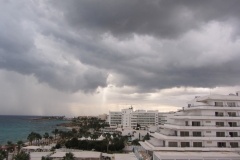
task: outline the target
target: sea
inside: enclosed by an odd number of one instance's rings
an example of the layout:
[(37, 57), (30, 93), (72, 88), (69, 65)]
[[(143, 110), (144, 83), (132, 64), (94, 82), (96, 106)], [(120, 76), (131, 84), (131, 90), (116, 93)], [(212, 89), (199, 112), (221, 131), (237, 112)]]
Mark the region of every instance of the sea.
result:
[(26, 116), (6, 115), (0, 115), (0, 145), (4, 145), (7, 144), (7, 141), (12, 141), (10, 142), (15, 143), (20, 140), (24, 142), (28, 142), (27, 139), (28, 135), (32, 132), (34, 132), (38, 133), (43, 136), (46, 132), (50, 134), (48, 135), (53, 135), (51, 132), (56, 129), (63, 130), (68, 130), (70, 129), (64, 127), (58, 126), (55, 125), (68, 122), (70, 121), (64, 120), (51, 120), (37, 121), (32, 119), (41, 118), (45, 116)]

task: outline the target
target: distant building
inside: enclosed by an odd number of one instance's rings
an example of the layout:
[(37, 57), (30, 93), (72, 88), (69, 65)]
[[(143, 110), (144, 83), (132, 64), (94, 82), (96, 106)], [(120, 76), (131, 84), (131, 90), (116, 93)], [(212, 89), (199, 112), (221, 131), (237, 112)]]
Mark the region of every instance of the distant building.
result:
[(130, 127), (131, 128), (135, 128), (139, 127), (139, 125), (144, 128), (147, 128), (147, 126), (157, 126), (160, 124), (164, 124), (169, 116), (169, 115), (173, 115), (173, 112), (168, 112), (164, 113), (162, 112), (158, 112), (158, 110), (138, 110), (134, 111), (132, 107), (125, 109), (123, 109), (120, 111), (115, 112), (111, 111), (109, 112), (109, 116), (108, 121), (110, 126), (113, 126), (120, 125), (124, 128)]
[(97, 117), (102, 120), (107, 120), (108, 116), (107, 114), (102, 114)]

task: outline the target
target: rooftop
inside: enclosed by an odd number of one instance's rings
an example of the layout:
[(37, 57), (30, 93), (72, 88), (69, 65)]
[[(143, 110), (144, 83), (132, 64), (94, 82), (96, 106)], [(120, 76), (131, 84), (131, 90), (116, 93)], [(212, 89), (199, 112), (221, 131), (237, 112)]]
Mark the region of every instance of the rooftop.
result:
[(176, 157), (180, 159), (184, 158), (188, 159), (195, 158), (202, 158), (200, 159), (209, 158), (236, 158), (240, 159), (240, 155), (238, 153), (232, 152), (173, 152), (161, 151), (158, 151), (154, 152), (157, 157), (163, 159), (169, 158), (173, 158), (176, 159)]
[[(101, 156), (101, 152), (84, 151), (79, 152), (70, 152), (74, 154), (74, 157), (79, 158), (99, 158)], [(52, 155), (49, 157), (56, 158), (61, 158), (65, 156), (67, 152), (57, 152)]]

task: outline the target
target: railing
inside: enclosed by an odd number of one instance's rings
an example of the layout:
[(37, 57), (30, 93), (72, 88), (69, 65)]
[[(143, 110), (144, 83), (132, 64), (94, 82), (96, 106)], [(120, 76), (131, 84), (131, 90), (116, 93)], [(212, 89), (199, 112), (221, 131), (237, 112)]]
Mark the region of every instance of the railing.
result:
[(156, 133), (158, 133), (166, 136), (181, 137), (230, 137), (228, 138), (240, 137), (240, 135), (238, 136), (233, 136), (227, 135), (229, 136), (223, 136), (209, 135), (187, 135), (181, 136), (183, 135), (168, 134), (163, 133), (159, 132)]
[(240, 146), (232, 146), (234, 147), (228, 146), (195, 146), (189, 145), (191, 146), (170, 146), (172, 147), (168, 146), (163, 146), (165, 147), (175, 148), (173, 147), (181, 148), (240, 148)]
[(218, 117), (240, 117), (240, 116), (236, 115), (237, 116), (225, 115), (173, 115), (176, 116), (205, 116)]
[(166, 124), (180, 126), (193, 127), (203, 127), (201, 126), (208, 127), (215, 127), (213, 126), (218, 127), (240, 127), (240, 125), (235, 126), (225, 125), (221, 126), (223, 125), (200, 125), (198, 126), (188, 125), (174, 124), (168, 123), (164, 123), (164, 126)]
[(213, 107), (229, 107), (233, 108), (236, 107), (240, 107), (239, 105), (232, 106), (224, 105), (219, 106), (213, 105), (196, 105), (192, 106), (188, 106), (187, 108), (198, 107), (204, 107), (208, 106)]

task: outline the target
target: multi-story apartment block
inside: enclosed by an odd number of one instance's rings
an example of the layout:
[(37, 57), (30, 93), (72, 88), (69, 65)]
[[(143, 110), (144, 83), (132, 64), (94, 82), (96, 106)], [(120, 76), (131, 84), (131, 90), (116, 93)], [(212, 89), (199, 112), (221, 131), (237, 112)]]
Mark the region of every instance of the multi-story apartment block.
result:
[(122, 121), (122, 112), (115, 112), (111, 111), (109, 112), (108, 121), (110, 126), (113, 126), (120, 125)]
[(138, 124), (139, 125), (142, 127), (153, 126), (157, 126), (165, 122), (168, 116), (166, 116), (170, 113), (160, 113), (156, 110), (136, 110), (135, 112), (131, 106), (130, 108), (124, 109), (123, 108), (121, 112), (109, 112), (109, 124), (112, 126), (117, 124), (121, 124), (125, 129), (127, 127), (136, 128)]
[(164, 125), (160, 125), (160, 131), (155, 133), (151, 134), (154, 138), (148, 141), (142, 142), (140, 143), (145, 149), (157, 151), (162, 150), (187, 151), (240, 151), (240, 96), (232, 94), (229, 95), (212, 95), (200, 97), (196, 97), (187, 104), (189, 105), (178, 112), (176, 112), (173, 117), (172, 115)]
[(131, 113), (133, 112), (133, 108), (132, 107), (127, 109), (122, 109), (122, 113), (121, 124), (124, 128), (127, 127), (131, 126)]

